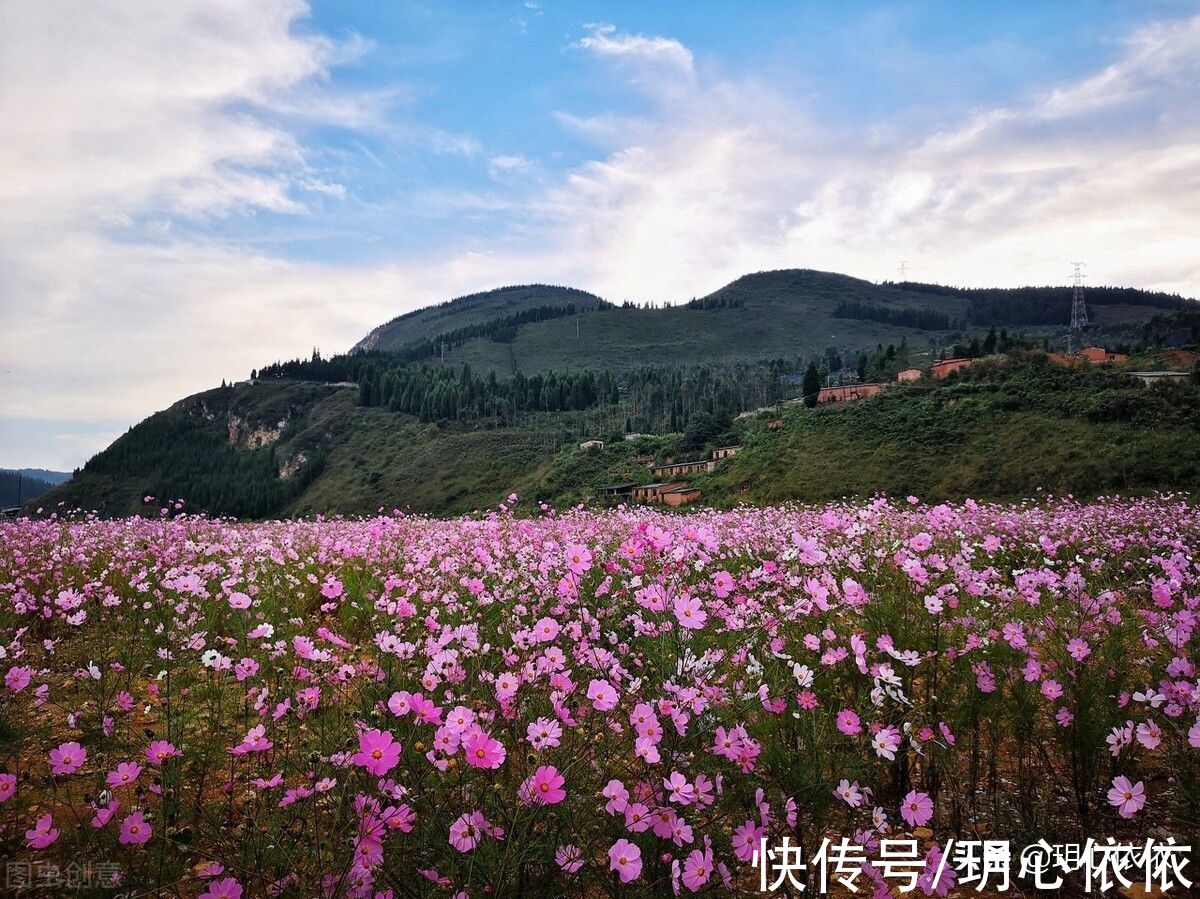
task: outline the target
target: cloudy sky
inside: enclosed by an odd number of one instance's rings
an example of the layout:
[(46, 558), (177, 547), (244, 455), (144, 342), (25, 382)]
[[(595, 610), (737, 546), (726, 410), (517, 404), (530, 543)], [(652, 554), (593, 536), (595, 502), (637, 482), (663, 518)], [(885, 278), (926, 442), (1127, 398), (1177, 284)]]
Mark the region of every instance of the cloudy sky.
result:
[(507, 283), (567, 283), (620, 299), (672, 301), (706, 293), (746, 271), (809, 266), (879, 280), (896, 276), (901, 259), (914, 279), (976, 285), (1065, 282), (1072, 260), (1086, 260), (1090, 282), (1200, 293), (1200, 2), (815, 3), (588, 3), (551, 0), (357, 3), (290, 0), (0, 0), (0, 466), (74, 467), (148, 413), (276, 358), (346, 349), (376, 324), (420, 305)]

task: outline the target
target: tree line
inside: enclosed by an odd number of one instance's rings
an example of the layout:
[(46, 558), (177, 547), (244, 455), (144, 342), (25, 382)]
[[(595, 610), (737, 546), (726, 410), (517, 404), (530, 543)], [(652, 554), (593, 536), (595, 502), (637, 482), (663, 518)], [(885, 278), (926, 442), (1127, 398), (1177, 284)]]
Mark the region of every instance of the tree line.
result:
[(931, 309), (913, 308), (896, 308), (873, 305), (857, 301), (844, 301), (837, 304), (833, 312), (833, 317), (837, 318), (874, 321), (889, 325), (926, 330), (951, 330), (953, 326), (950, 318), (946, 313)]

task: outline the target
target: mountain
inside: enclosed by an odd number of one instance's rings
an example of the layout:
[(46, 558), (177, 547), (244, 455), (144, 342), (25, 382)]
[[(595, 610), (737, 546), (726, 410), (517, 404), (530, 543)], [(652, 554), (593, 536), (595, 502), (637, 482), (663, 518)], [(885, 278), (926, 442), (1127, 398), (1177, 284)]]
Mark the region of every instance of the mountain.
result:
[[(748, 451), (699, 481), (711, 501), (802, 499), (906, 488), (936, 495), (1012, 495), (1043, 487), (1153, 489), (1191, 483), (1172, 460), (1191, 460), (1198, 443), (1188, 386), (1171, 409), (1158, 408), (1160, 394), (1140, 393), (1123, 374), (1051, 371), (1021, 351), (1064, 336), (1072, 289), (969, 290), (913, 283), (880, 285), (838, 274), (792, 270), (751, 274), (687, 304), (670, 307), (616, 305), (581, 291), (544, 285), (502, 288), (404, 315), (372, 331), (349, 355), (267, 364), (251, 380), (191, 396), (136, 425), (41, 502), (125, 515), (182, 498), (190, 509), (247, 517), (403, 509), (453, 515), (494, 505), (511, 493), (558, 502), (592, 499), (605, 482), (648, 478), (636, 456), (693, 455), (714, 442), (748, 440)], [(856, 368), (865, 380), (893, 380), (899, 368), (927, 365), (935, 353), (980, 355), (994, 351), (1023, 361), (980, 380), (969, 397), (938, 393), (961, 384), (905, 386), (848, 409), (795, 410), (764, 449), (757, 449), (753, 415), (731, 424), (737, 414), (797, 397), (801, 372), (812, 362), (833, 380)], [(1092, 287), (1088, 293), (1092, 343), (1134, 343), (1147, 333), (1178, 334), (1171, 321), (1194, 313), (1194, 301), (1141, 291)], [(1014, 389), (1013, 376), (1031, 366), (1039, 387)], [(601, 452), (580, 452), (577, 444), (597, 437), (609, 444)], [(1096, 394), (1112, 409), (1095, 411)], [(1109, 462), (1121, 480), (1102, 475)]]
[[(841, 274), (797, 269), (748, 274), (704, 297), (673, 306), (616, 305), (581, 291), (549, 286), (512, 287), (469, 296), (402, 316), (372, 331), (355, 350), (407, 351), (438, 365), (444, 355), (447, 364), (503, 373), (589, 368), (623, 373), (644, 365), (695, 365), (721, 361), (752, 361), (817, 356), (831, 346), (843, 354), (903, 340), (916, 349), (929, 350), (994, 325), (1053, 332), (1070, 322), (1071, 288), (969, 289), (906, 282), (878, 284)], [(1156, 313), (1186, 308), (1189, 301), (1172, 295), (1120, 288), (1089, 288), (1087, 295), (1096, 338), (1118, 343), (1136, 340), (1143, 325)], [(524, 323), (505, 323), (539, 308), (545, 317)]]
[(68, 473), (51, 471), (42, 469), (1, 469), (0, 474), (0, 508), (8, 508), (18, 506), (42, 496), (54, 487), (68, 481), (72, 476)]

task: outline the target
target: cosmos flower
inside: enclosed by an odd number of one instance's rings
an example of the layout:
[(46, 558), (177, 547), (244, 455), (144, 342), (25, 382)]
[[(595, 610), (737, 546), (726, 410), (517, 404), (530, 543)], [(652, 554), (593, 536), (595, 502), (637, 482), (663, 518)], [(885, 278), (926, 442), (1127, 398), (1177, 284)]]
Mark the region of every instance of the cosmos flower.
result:
[(609, 848), (610, 869), (617, 873), (622, 883), (628, 883), (638, 878), (642, 871), (642, 862), (641, 851), (639, 847), (625, 839), (620, 839)]
[(1116, 808), (1122, 818), (1132, 818), (1145, 804), (1146, 800), (1144, 783), (1140, 781), (1133, 785), (1127, 777), (1122, 775), (1114, 778), (1110, 789), (1107, 795), (1109, 803)]

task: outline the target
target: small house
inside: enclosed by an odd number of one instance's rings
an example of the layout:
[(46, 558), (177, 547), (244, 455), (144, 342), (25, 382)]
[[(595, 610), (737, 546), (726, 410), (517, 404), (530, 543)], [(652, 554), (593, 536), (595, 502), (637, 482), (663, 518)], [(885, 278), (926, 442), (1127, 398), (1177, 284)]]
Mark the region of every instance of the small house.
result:
[(658, 466), (654, 466), (650, 469), (653, 476), (661, 478), (677, 478), (683, 476), (705, 472), (709, 469), (709, 463), (706, 459), (697, 461), (673, 462)]
[(660, 500), (665, 504), (672, 507), (678, 507), (699, 500), (702, 496), (702, 491), (696, 488), (688, 486), (680, 487), (663, 491), (660, 495)]
[(734, 456), (740, 451), (741, 445), (728, 446), (715, 448), (712, 452), (712, 461), (717, 461)]
[(1078, 356), (1090, 362), (1102, 364), (1125, 362), (1128, 358), (1126, 354), (1111, 352), (1103, 348), (1102, 347), (1087, 347), (1079, 351)]
[(661, 494), (666, 491), (687, 486), (684, 481), (673, 481), (639, 485), (633, 488), (632, 493), (634, 499), (639, 501), (652, 503), (661, 501)]
[(594, 439), (581, 442), (579, 445), (579, 449), (586, 451), (596, 451), (603, 450), (605, 445), (603, 441)]
[(954, 372), (972, 365), (976, 360), (971, 358), (955, 357), (935, 362), (931, 367), (931, 373), (933, 378), (938, 379), (944, 379)]
[(883, 391), (884, 385), (880, 383), (864, 383), (820, 388), (817, 399), (818, 404), (824, 404), (850, 402), (873, 396)]
[(619, 496), (630, 495), (637, 486), (640, 486), (635, 482), (626, 482), (601, 486), (598, 490), (598, 495), (606, 497), (615, 497)]

